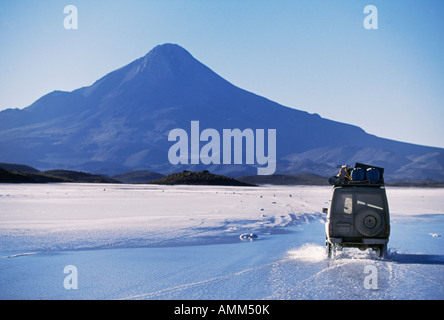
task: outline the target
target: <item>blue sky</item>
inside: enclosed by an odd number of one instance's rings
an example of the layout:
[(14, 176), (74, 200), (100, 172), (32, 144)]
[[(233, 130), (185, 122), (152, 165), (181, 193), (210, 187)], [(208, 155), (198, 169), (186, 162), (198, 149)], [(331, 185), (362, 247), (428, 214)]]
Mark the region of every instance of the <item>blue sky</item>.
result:
[[(181, 45), (196, 58), (233, 84), (287, 106), (319, 114), (325, 118), (358, 125), (369, 133), (385, 138), (444, 148), (444, 21), (441, 17), (444, 10), (444, 1), (374, 0), (276, 0), (130, 0), (126, 1), (108, 0), (83, 1), (69, 0), (1, 0), (0, 8), (0, 110), (8, 108), (24, 108), (43, 95), (54, 90), (71, 90), (88, 85), (108, 73), (144, 55), (156, 45), (169, 42)], [(66, 30), (63, 25), (64, 17), (63, 8), (70, 3), (78, 8), (78, 30)], [(375, 5), (378, 10), (378, 30), (366, 30), (363, 25), (365, 5)]]

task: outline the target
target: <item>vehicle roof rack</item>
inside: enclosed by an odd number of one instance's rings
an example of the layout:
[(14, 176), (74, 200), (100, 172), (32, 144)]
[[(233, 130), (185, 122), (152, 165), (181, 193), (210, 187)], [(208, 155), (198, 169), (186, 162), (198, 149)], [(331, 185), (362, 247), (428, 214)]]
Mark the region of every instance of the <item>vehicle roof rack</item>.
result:
[(329, 178), (329, 183), (335, 187), (339, 186), (350, 187), (380, 187), (384, 186), (384, 168), (374, 166), (360, 163), (356, 163), (354, 167), (342, 166), (338, 174)]

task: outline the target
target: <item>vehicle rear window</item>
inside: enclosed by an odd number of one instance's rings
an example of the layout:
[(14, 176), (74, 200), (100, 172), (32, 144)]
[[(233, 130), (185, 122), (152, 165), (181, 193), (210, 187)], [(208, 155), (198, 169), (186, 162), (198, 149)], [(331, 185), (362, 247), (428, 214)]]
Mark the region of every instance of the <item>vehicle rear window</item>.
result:
[(383, 202), (383, 198), (381, 194), (379, 193), (374, 193), (364, 194), (366, 193), (361, 194), (357, 193), (359, 194), (356, 194), (356, 205), (359, 206), (365, 206), (380, 210), (383, 210), (384, 206)]
[(367, 193), (358, 192), (354, 193), (342, 192), (336, 193), (335, 205), (334, 209), (336, 213), (352, 214), (353, 212), (357, 212), (363, 208), (367, 207), (383, 211), (384, 209), (384, 203), (382, 194), (373, 192)]
[(350, 193), (339, 193), (336, 199), (335, 204), (335, 212), (340, 213), (348, 214), (352, 214), (353, 210), (353, 195)]

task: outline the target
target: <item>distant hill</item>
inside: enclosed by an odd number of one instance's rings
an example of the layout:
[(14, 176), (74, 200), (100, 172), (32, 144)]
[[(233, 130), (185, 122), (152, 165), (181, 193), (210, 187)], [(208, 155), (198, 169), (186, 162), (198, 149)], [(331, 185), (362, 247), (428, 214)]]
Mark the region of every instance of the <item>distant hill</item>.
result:
[(6, 170), (16, 172), (22, 172), (37, 173), (41, 171), (37, 169), (29, 166), (28, 165), (18, 164), (4, 163), (0, 163), (0, 168)]
[[(229, 177), (210, 173), (206, 170), (199, 172), (185, 171), (167, 176), (151, 171), (145, 170), (141, 170), (133, 171), (110, 177), (83, 172), (68, 170), (49, 170), (41, 172), (34, 168), (25, 165), (17, 164), (0, 164), (0, 183), (58, 183), (62, 182), (79, 183), (147, 183), (171, 185), (217, 185), (238, 186), (275, 185), (328, 185), (328, 178), (313, 174), (304, 174), (290, 175), (278, 174), (266, 176), (255, 175), (243, 176), (236, 179)], [(444, 180), (438, 181), (427, 179), (406, 182), (405, 181), (386, 183), (387, 186), (413, 187), (444, 187)], [(16, 170), (9, 170), (2, 168), (2, 166), (11, 168)], [(17, 169), (26, 170), (21, 172)]]
[(46, 175), (56, 177), (63, 178), (72, 182), (87, 183), (119, 183), (121, 182), (109, 177), (82, 172), (67, 170), (49, 170), (42, 173)]
[[(0, 168), (0, 183), (39, 183), (62, 182), (94, 183), (121, 183), (120, 181), (104, 176), (69, 170), (50, 170), (42, 172), (26, 172), (7, 170)], [(21, 168), (21, 165), (16, 165), (15, 169)]]
[(150, 181), (151, 184), (176, 185), (211, 185), (234, 186), (254, 186), (254, 184), (239, 181), (230, 177), (220, 175), (212, 174), (205, 170), (200, 172), (194, 172), (185, 170), (179, 173), (174, 173), (157, 180)]
[(147, 170), (135, 170), (137, 171), (132, 171), (117, 175), (111, 176), (112, 179), (117, 180), (124, 183), (146, 183), (153, 180), (161, 179), (164, 175), (159, 173)]
[(258, 185), (262, 184), (281, 185), (329, 185), (328, 178), (313, 174), (283, 175), (285, 174), (266, 175), (256, 175), (242, 176), (236, 179), (240, 180), (239, 181)]
[(386, 183), (387, 186), (406, 187), (411, 187), (438, 188), (444, 188), (444, 180), (438, 181), (436, 181), (428, 179), (424, 179), (424, 180), (413, 181), (409, 181), (405, 182), (405, 181), (396, 182)]
[(40, 173), (26, 172), (19, 172), (11, 171), (0, 168), (0, 183), (38, 183), (61, 182), (71, 182), (71, 180), (59, 177), (55, 177), (48, 175)]

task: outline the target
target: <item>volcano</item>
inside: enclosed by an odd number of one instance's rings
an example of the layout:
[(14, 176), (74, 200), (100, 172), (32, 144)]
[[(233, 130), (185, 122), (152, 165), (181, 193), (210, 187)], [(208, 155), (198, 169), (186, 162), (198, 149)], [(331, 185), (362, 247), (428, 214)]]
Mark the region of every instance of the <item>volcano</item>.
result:
[(177, 127), (189, 131), (191, 121), (199, 121), (201, 128), (211, 128), (221, 132), (225, 129), (276, 129), (276, 173), (285, 174), (311, 173), (328, 176), (336, 173), (338, 165), (360, 162), (386, 168), (386, 180), (438, 179), (444, 179), (444, 149), (417, 145), (385, 139), (367, 133), (359, 127), (322, 118), (318, 115), (287, 107), (237, 87), (221, 77), (193, 57), (187, 50), (176, 44), (164, 44), (156, 47), (144, 56), (121, 68), (106, 75), (91, 85), (70, 92), (54, 91), (42, 97), (24, 109), (8, 109), (0, 112), (0, 162), (23, 163), (43, 170), (52, 169), (78, 170), (111, 175), (133, 170), (150, 170), (164, 174), (187, 170), (197, 171), (204, 170), (235, 177), (248, 174), (256, 174), (256, 166), (249, 164), (171, 164), (168, 160), (168, 152), (172, 144), (168, 139), (169, 132)]

